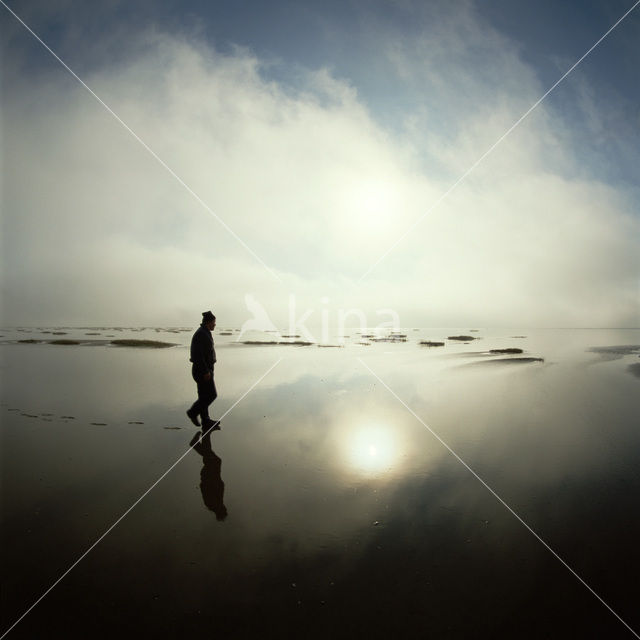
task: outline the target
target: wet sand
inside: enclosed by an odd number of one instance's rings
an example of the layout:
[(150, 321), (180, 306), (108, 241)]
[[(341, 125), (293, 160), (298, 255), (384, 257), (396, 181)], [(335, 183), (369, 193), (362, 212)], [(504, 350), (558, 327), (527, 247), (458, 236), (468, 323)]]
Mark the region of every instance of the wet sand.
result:
[[(214, 414), (218, 418), (280, 357), (285, 359), (223, 420), (222, 429), (193, 448), (195, 430), (183, 413), (195, 395), (188, 368), (187, 332), (171, 350), (4, 343), (2, 349), (2, 631), (9, 627), (186, 451), (187, 455), (11, 632), (8, 638), (144, 637), (168, 638), (222, 634), (228, 637), (386, 638), (390, 637), (634, 637), (356, 358), (365, 362), (633, 628), (640, 628), (637, 600), (640, 469), (638, 379), (628, 371), (638, 359), (632, 351), (612, 360), (589, 348), (639, 343), (638, 334), (538, 335), (516, 341), (526, 356), (544, 361), (485, 367), (460, 366), (494, 359), (469, 352), (469, 344), (421, 350), (418, 341), (453, 336), (453, 330), (417, 332), (410, 343), (356, 346), (339, 349), (242, 346), (216, 339), (218, 394)], [(513, 330), (493, 338), (483, 331), (481, 349), (514, 347)]]

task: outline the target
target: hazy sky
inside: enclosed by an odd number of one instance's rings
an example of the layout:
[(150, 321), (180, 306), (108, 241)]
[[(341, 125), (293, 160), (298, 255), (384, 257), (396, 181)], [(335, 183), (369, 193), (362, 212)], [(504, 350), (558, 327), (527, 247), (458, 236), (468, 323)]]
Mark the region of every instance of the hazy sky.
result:
[(552, 1), (496, 0), (470, 1), (354, 0), (311, 2), (116, 1), (88, 3), (77, 0), (4, 0), (185, 184), (180, 182), (1, 5), (2, 40), (2, 325), (193, 325), (202, 310), (213, 308), (222, 326), (239, 326), (251, 316), (244, 303), (247, 293), (260, 303), (278, 326), (285, 326), (293, 293), (298, 315), (313, 309), (309, 323), (319, 322), (323, 310), (334, 319), (339, 309), (361, 308), (371, 326), (380, 322), (377, 309), (394, 309), (403, 326), (640, 326), (640, 5), (525, 119), (467, 174), (476, 161), (633, 5), (635, 0)]

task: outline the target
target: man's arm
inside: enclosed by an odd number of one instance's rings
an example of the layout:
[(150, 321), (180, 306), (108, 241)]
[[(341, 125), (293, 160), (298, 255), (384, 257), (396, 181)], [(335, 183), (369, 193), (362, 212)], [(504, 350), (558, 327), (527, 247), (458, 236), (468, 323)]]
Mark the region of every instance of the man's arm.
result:
[(192, 341), (191, 350), (191, 360), (194, 365), (194, 373), (197, 378), (202, 378), (208, 381), (210, 374), (205, 358), (205, 351), (207, 346), (204, 340), (205, 336), (201, 333), (197, 333)]

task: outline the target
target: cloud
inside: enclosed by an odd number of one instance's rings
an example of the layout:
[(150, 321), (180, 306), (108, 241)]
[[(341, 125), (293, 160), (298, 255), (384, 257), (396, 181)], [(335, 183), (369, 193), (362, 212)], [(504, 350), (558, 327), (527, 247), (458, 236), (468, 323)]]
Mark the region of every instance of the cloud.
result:
[[(278, 283), (205, 208), (79, 85), (59, 69), (17, 81), (4, 96), (4, 235), (3, 324), (136, 322), (164, 324), (191, 322), (194, 310), (213, 307), (240, 325), (245, 318), (244, 293), (253, 292), (273, 317), (285, 318), (289, 292), (298, 293), (301, 307), (328, 296), (334, 306), (365, 308), (371, 318), (375, 309), (393, 306), (407, 324), (466, 324), (637, 325), (638, 222), (625, 192), (582, 176), (572, 154), (570, 127), (556, 113), (541, 106), (434, 211), (425, 217), (358, 288), (352, 284), (498, 138), (540, 92), (533, 72), (520, 60), (516, 49), (494, 31), (483, 33), (472, 11), (460, 23), (443, 20), (429, 36), (395, 41), (392, 34), (378, 34), (383, 58), (420, 99), (392, 129), (379, 123), (375, 106), (366, 102), (356, 84), (327, 69), (296, 71), (296, 86), (275, 81), (267, 65), (246, 49), (223, 55), (204, 42), (152, 29), (139, 34), (117, 63), (96, 68), (84, 80), (283, 281)], [(482, 64), (469, 67), (475, 53)]]

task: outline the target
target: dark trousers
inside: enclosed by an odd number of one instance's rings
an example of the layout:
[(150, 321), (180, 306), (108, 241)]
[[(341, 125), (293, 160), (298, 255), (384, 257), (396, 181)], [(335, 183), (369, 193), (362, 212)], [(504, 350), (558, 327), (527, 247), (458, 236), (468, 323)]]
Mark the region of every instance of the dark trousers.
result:
[(208, 411), (209, 407), (217, 397), (217, 392), (214, 381), (213, 372), (211, 372), (211, 376), (209, 380), (206, 381), (196, 378), (192, 371), (192, 376), (197, 384), (197, 388), (198, 398), (191, 407), (191, 411), (193, 411), (199, 415), (203, 421), (209, 418), (209, 414)]

